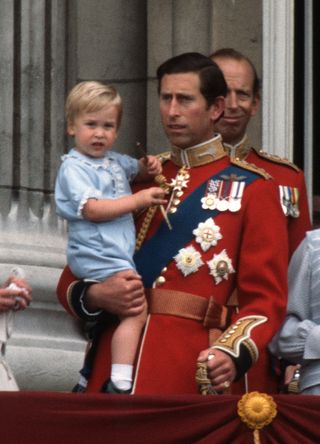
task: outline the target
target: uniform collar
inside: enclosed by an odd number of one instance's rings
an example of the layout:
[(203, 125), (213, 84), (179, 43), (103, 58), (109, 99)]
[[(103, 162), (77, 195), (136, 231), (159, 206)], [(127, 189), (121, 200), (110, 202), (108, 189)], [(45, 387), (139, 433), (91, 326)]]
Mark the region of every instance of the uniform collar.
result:
[(222, 139), (220, 134), (216, 134), (212, 139), (203, 143), (185, 149), (181, 149), (177, 146), (173, 146), (171, 150), (171, 159), (175, 164), (179, 166), (194, 167), (204, 165), (214, 161), (226, 155), (224, 147), (222, 143)]
[(248, 138), (247, 134), (245, 134), (241, 141), (234, 145), (226, 143), (224, 143), (225, 150), (226, 150), (228, 154), (231, 158), (235, 158), (238, 160), (243, 160), (247, 155), (250, 150), (251, 146), (249, 145)]

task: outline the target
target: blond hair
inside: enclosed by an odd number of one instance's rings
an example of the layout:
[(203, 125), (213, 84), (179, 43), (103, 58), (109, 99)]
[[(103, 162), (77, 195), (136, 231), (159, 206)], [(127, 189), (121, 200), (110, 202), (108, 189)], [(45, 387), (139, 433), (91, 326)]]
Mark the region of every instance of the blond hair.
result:
[(111, 85), (104, 84), (97, 81), (82, 81), (73, 87), (69, 93), (66, 101), (65, 108), (66, 119), (68, 125), (74, 123), (74, 119), (81, 113), (90, 113), (99, 111), (108, 106), (116, 106), (118, 109), (118, 114), (117, 127), (119, 128), (121, 122), (122, 112), (122, 100), (116, 89)]

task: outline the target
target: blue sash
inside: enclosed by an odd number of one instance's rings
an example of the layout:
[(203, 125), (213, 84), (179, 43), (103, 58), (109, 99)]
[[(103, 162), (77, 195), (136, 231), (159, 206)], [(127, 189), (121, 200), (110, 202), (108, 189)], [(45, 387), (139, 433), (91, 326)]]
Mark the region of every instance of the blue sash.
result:
[(197, 227), (200, 222), (203, 222), (210, 217), (213, 218), (220, 212), (217, 210), (206, 210), (202, 208), (201, 198), (205, 195), (207, 184), (209, 180), (220, 180), (222, 175), (228, 175), (233, 174), (242, 176), (242, 180), (248, 185), (260, 177), (259, 175), (235, 166), (230, 166), (209, 178), (208, 178), (197, 188), (180, 204), (176, 213), (169, 215), (172, 230), (169, 229), (165, 221), (162, 221), (156, 233), (142, 245), (141, 249), (136, 252), (134, 256), (134, 260), (138, 271), (141, 274), (145, 288), (151, 288), (155, 280), (160, 274), (162, 270), (179, 250), (187, 244), (192, 238), (192, 231)]

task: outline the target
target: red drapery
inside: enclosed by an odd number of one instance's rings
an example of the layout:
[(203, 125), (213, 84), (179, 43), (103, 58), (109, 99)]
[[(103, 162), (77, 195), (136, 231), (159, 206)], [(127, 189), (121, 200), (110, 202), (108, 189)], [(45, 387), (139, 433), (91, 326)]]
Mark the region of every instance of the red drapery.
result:
[[(0, 392), (0, 420), (1, 440), (2, 444), (74, 444), (126, 443), (135, 444), (190, 444), (194, 443), (235, 444), (253, 444), (253, 433), (241, 420), (237, 412), (237, 403), (241, 397), (229, 395), (200, 397), (200, 395), (163, 397), (159, 396), (91, 395), (65, 393), (31, 392)], [(320, 443), (320, 396), (274, 395), (273, 399), (277, 407), (277, 416), (271, 423), (260, 431), (260, 444), (311, 444)]]

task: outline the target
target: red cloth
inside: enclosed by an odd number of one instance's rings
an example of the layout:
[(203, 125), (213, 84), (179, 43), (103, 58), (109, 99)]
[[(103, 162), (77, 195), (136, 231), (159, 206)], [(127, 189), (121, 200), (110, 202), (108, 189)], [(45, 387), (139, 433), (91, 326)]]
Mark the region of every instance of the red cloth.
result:
[[(16, 444), (20, 443), (35, 444), (103, 444), (107, 443), (124, 444), (179, 444), (192, 443), (211, 444), (249, 444), (253, 443), (253, 433), (240, 419), (237, 413), (238, 396), (214, 396), (202, 397), (198, 395), (164, 397), (164, 396), (90, 395), (36, 392), (1, 392), (0, 397), (1, 413), (0, 418), (1, 440), (4, 444)], [(278, 413), (273, 422), (260, 431), (260, 444), (314, 444), (320, 442), (320, 431), (318, 427), (320, 419), (320, 398), (316, 396), (276, 395), (273, 398), (277, 406)]]
[(289, 165), (278, 163), (267, 158), (261, 156), (253, 149), (251, 149), (246, 157), (246, 161), (254, 164), (266, 170), (273, 178), (277, 184), (284, 186), (294, 187), (299, 190), (299, 208), (300, 214), (298, 218), (291, 217), (287, 217), (287, 222), (289, 238), (289, 257), (290, 257), (304, 238), (306, 231), (311, 230), (311, 224), (305, 180), (303, 171), (301, 170), (297, 171), (296, 169)]

